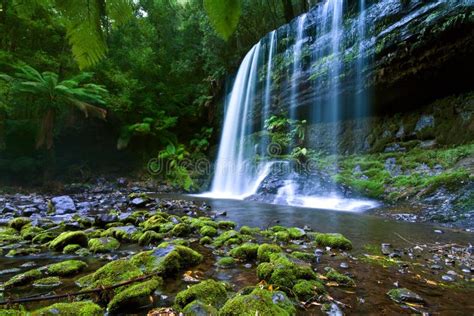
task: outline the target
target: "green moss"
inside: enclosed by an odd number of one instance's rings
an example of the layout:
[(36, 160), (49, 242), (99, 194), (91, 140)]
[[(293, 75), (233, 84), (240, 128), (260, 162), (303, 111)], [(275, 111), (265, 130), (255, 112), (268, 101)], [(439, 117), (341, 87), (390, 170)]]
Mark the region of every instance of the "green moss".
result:
[(212, 238), (207, 236), (206, 236), (202, 238), (201, 238), (199, 242), (201, 245), (205, 245), (212, 244)]
[(304, 237), (306, 235), (303, 229), (298, 228), (294, 227), (290, 228), (287, 229), (289, 230), (287, 230), (291, 239), (300, 239)]
[(79, 279), (78, 283), (90, 289), (105, 286), (105, 287), (117, 284), (118, 283), (130, 280), (143, 275), (143, 272), (133, 264), (127, 260), (119, 259), (108, 263), (93, 273)]
[(94, 238), (89, 240), (88, 245), (90, 251), (94, 253), (105, 253), (110, 252), (116, 250), (120, 247), (120, 245), (119, 241), (112, 237), (102, 237), (100, 238)]
[(77, 244), (71, 244), (64, 247), (63, 252), (65, 254), (72, 254), (74, 253), (81, 248), (81, 246)]
[(171, 231), (171, 235), (177, 237), (184, 237), (188, 236), (192, 231), (192, 229), (188, 224), (182, 223), (178, 223), (180, 224), (175, 225)]
[(274, 266), (272, 263), (266, 262), (262, 262), (264, 263), (259, 264), (257, 268), (257, 276), (259, 279), (260, 280), (269, 280), (274, 270)]
[(41, 252), (41, 250), (40, 249), (32, 248), (18, 248), (14, 249), (11, 249), (6, 255), (6, 257), (11, 257), (28, 256), (33, 254), (37, 254)]
[(405, 288), (395, 288), (397, 289), (393, 289), (386, 293), (393, 301), (400, 303), (406, 302), (409, 303), (422, 303), (425, 301), (422, 297), (415, 293)]
[(233, 249), (229, 253), (232, 257), (244, 260), (249, 260), (258, 258), (257, 257), (257, 252), (259, 248), (259, 244), (249, 243), (245, 243)]
[(203, 227), (205, 226), (209, 226), (213, 227), (217, 229), (218, 228), (218, 224), (209, 218), (205, 217), (195, 218), (187, 217), (182, 221), (188, 223), (194, 229), (199, 230)]
[(11, 288), (28, 284), (35, 280), (39, 279), (42, 277), (42, 273), (37, 269), (33, 269), (26, 272), (19, 274), (16, 275), (9, 279), (4, 285), (5, 289)]
[(288, 231), (279, 231), (275, 233), (274, 236), (277, 241), (286, 242), (288, 242), (290, 239), (290, 233), (289, 235)]
[(334, 234), (330, 233), (325, 234), (321, 233), (316, 235), (316, 240), (317, 244), (321, 246), (325, 246), (333, 248), (343, 249), (348, 250), (352, 249), (352, 245), (351, 241), (346, 238), (341, 234), (335, 233)]
[(270, 255), (274, 253), (278, 253), (282, 252), (282, 248), (277, 245), (271, 244), (265, 244), (267, 243), (260, 245), (257, 252), (257, 259), (261, 262), (268, 262), (270, 259)]
[(0, 309), (0, 315), (5, 316), (26, 316), (29, 314), (25, 312), (20, 310), (8, 309)]
[(326, 274), (326, 276), (328, 279), (328, 280), (336, 282), (341, 285), (348, 286), (352, 287), (355, 286), (355, 283), (353, 279), (336, 271), (336, 270), (331, 268)]
[(219, 229), (234, 229), (236, 227), (236, 223), (232, 221), (218, 221), (217, 224)]
[(274, 232), (287, 231), (287, 228), (279, 225), (277, 225), (270, 228), (270, 230)]
[(156, 289), (163, 285), (163, 281), (160, 277), (156, 277), (152, 279), (141, 283), (135, 284), (123, 290), (114, 296), (112, 300), (108, 303), (108, 312), (114, 314), (118, 313), (122, 313), (131, 309), (135, 310), (143, 306), (146, 306), (150, 304), (150, 296), (152, 296)]
[(217, 308), (221, 307), (227, 298), (227, 294), (226, 287), (222, 283), (214, 281), (213, 279), (203, 281), (198, 284), (191, 286), (187, 289), (178, 293), (175, 299), (175, 304), (179, 310), (182, 310), (185, 306), (194, 301), (198, 300), (204, 303), (204, 304), (211, 305)]
[(202, 315), (211, 316), (217, 316), (218, 314), (218, 310), (214, 307), (210, 305), (204, 303), (198, 300), (196, 300), (186, 305), (186, 306), (183, 310), (184, 315), (189, 316), (204, 316)]
[(48, 278), (44, 278), (34, 281), (33, 284), (34, 287), (43, 288), (52, 288), (60, 286), (62, 283), (59, 278), (60, 277), (46, 277)]
[(88, 265), (84, 262), (79, 260), (68, 260), (62, 262), (50, 265), (48, 267), (47, 271), (49, 275), (62, 276), (67, 276), (76, 274), (80, 272), (85, 269)]
[(157, 244), (163, 240), (164, 239), (164, 235), (156, 232), (154, 231), (147, 231), (143, 233), (138, 240), (139, 245), (144, 245)]
[(23, 239), (27, 240), (31, 240), (36, 236), (44, 231), (44, 229), (34, 226), (26, 225), (22, 227), (20, 234)]
[(213, 237), (217, 235), (217, 229), (211, 226), (206, 226), (208, 225), (204, 226), (200, 229), (200, 234), (203, 236)]
[(267, 315), (274, 315), (283, 316), (296, 314), (296, 310), (294, 306), (284, 293), (277, 291), (272, 292), (264, 289), (256, 289), (247, 295), (238, 295), (227, 301), (218, 314), (222, 316), (244, 316)]
[(297, 251), (295, 251), (291, 253), (292, 256), (298, 259), (308, 261), (312, 261), (314, 259), (314, 255), (312, 253), (308, 253)]
[(238, 244), (242, 243), (242, 235), (236, 231), (234, 230), (228, 230), (230, 231), (226, 231), (216, 238), (214, 242), (213, 243), (214, 246), (219, 247), (224, 246), (222, 245)]
[(36, 244), (44, 244), (55, 239), (58, 236), (50, 232), (45, 232), (39, 234), (34, 237), (33, 236), (32, 242)]
[(153, 230), (159, 232), (162, 224), (168, 223), (168, 218), (165, 214), (161, 213), (160, 214), (156, 214), (151, 217), (144, 222), (139, 225), (145, 229), (143, 230)]
[(112, 227), (100, 233), (100, 236), (95, 236), (92, 238), (101, 237), (112, 237), (122, 242), (130, 242), (134, 240), (134, 235), (139, 231), (132, 233), (127, 232), (127, 228), (122, 226), (117, 226), (119, 227)]
[(65, 232), (61, 233), (58, 237), (51, 241), (49, 247), (57, 251), (62, 251), (64, 247), (68, 245), (69, 244), (78, 244), (84, 247), (87, 247), (88, 241), (88, 239), (86, 235), (83, 231), (75, 231), (71, 232)]
[(315, 298), (316, 295), (325, 293), (325, 289), (323, 284), (317, 281), (313, 280), (307, 281), (309, 280), (301, 280), (296, 283), (293, 288), (293, 291), (298, 298), (299, 301), (304, 301), (306, 302), (310, 300)]
[(188, 247), (164, 243), (154, 250), (142, 252), (133, 256), (130, 260), (131, 263), (138, 267), (143, 271), (147, 273), (153, 272), (165, 275), (172, 274), (182, 269), (193, 266), (201, 262), (203, 258), (202, 255), (193, 250)]
[(242, 226), (239, 231), (241, 234), (246, 235), (254, 235), (260, 232), (260, 229), (257, 227), (252, 228), (248, 226)]
[(25, 217), (18, 217), (13, 219), (8, 222), (8, 226), (15, 229), (19, 231), (20, 229), (21, 231), (22, 227), (30, 223), (31, 221), (29, 218)]
[(217, 261), (216, 265), (221, 268), (227, 268), (234, 267), (236, 263), (236, 260), (232, 257), (223, 257)]
[(102, 316), (104, 313), (101, 307), (93, 302), (87, 301), (82, 301), (80, 302), (57, 303), (40, 309), (32, 312), (32, 316), (49, 316), (64, 315), (87, 316)]

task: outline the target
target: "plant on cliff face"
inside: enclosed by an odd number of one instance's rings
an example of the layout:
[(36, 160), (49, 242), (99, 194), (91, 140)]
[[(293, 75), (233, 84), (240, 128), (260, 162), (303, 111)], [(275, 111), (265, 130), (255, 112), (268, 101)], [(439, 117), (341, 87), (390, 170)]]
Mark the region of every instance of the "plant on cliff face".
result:
[(183, 144), (170, 144), (163, 150), (159, 152), (158, 158), (158, 162), (162, 165), (158, 168), (164, 172), (164, 176), (167, 181), (171, 184), (184, 189), (188, 191), (194, 187), (194, 183), (188, 170), (187, 165), (189, 160), (190, 154), (186, 149)]

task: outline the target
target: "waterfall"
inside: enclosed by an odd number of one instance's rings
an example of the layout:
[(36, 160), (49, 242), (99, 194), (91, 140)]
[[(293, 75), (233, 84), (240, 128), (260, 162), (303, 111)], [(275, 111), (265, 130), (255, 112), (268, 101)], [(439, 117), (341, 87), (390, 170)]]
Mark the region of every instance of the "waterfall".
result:
[[(343, 72), (347, 66), (344, 45), (343, 0), (327, 0), (308, 13), (300, 16), (292, 23), (271, 32), (252, 48), (244, 58), (238, 70), (226, 108), (221, 139), (210, 192), (202, 194), (207, 197), (242, 199), (261, 194), (262, 185), (271, 178), (277, 179), (277, 188), (272, 191), (273, 197), (265, 200), (271, 203), (350, 211), (364, 210), (376, 206), (375, 201), (359, 200), (345, 198), (317, 174), (311, 174), (305, 178), (295, 170), (287, 171), (277, 170), (280, 166), (293, 164), (280, 164), (279, 154), (286, 153), (288, 157), (296, 146), (303, 146), (300, 139), (297, 145), (294, 133), (288, 139), (287, 150), (276, 149), (274, 154), (271, 146), (279, 146), (265, 129), (265, 123), (270, 117), (287, 113), (290, 127), (299, 120), (308, 120), (314, 123), (325, 122), (332, 124), (329, 134), (315, 133), (306, 146), (316, 149), (321, 147), (320, 142), (330, 142), (328, 153), (337, 156), (340, 130), (339, 122), (342, 116), (343, 100), (341, 96)], [(361, 92), (364, 88), (362, 75), (367, 59), (359, 57), (353, 64), (357, 89), (352, 98), (353, 112), (363, 113), (367, 101)], [(366, 36), (365, 0), (360, 0), (361, 13), (357, 20), (358, 54), (364, 49), (361, 43)], [(318, 97), (314, 98), (309, 114), (302, 114), (297, 110), (301, 102), (306, 102), (304, 93), (307, 88), (313, 89)], [(284, 40), (285, 44), (279, 45), (278, 40)]]

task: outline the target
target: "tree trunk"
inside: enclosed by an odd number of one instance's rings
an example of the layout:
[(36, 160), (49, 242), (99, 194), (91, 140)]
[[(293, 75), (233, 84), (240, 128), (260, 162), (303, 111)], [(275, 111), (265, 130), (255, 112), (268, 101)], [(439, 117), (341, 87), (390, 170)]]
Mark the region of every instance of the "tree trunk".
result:
[(289, 23), (294, 17), (294, 12), (293, 5), (291, 0), (282, 0), (283, 2), (284, 12), (284, 16), (287, 23)]

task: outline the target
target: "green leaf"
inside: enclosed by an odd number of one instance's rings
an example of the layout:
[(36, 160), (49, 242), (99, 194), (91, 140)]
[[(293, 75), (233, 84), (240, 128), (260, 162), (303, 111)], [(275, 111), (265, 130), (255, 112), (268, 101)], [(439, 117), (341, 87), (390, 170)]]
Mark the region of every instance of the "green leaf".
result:
[(234, 32), (238, 24), (240, 18), (241, 12), (241, 0), (204, 0), (204, 7), (209, 17), (211, 23), (217, 32), (223, 39), (227, 40)]

